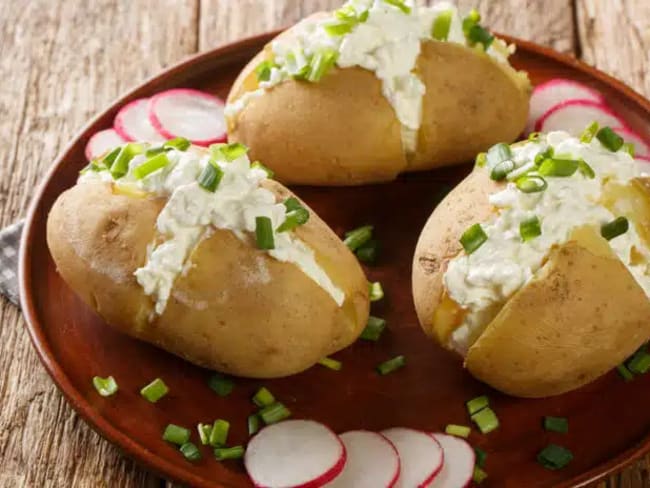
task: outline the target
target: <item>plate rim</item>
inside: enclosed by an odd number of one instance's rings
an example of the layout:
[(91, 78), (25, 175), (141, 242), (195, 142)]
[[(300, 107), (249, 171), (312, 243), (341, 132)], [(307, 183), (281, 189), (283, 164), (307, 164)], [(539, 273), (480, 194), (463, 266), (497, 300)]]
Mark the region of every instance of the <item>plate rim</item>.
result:
[[(167, 68), (157, 72), (116, 99), (96, 115), (76, 133), (56, 158), (42, 179), (30, 201), (20, 242), (18, 272), (20, 306), (30, 340), (43, 366), (57, 388), (77, 414), (101, 437), (122, 450), (124, 454), (159, 476), (195, 486), (210, 488), (217, 487), (228, 488), (221, 481), (206, 479), (193, 473), (190, 466), (172, 462), (149, 451), (146, 447), (118, 429), (93, 408), (80, 391), (75, 388), (62, 367), (57, 361), (46, 336), (44, 324), (39, 321), (32, 289), (30, 250), (36, 227), (36, 218), (46, 188), (64, 162), (78, 140), (89, 134), (90, 130), (109, 114), (124, 104), (136, 98), (152, 84), (214, 59), (243, 51), (247, 48), (259, 48), (285, 29), (276, 29), (221, 45), (201, 53), (193, 54)], [(518, 50), (526, 51), (540, 57), (550, 58), (554, 61), (596, 79), (637, 104), (650, 115), (650, 101), (625, 83), (574, 57), (536, 43), (499, 33), (494, 33), (509, 43), (514, 43)], [(650, 452), (650, 430), (640, 441), (613, 457), (576, 476), (561, 483), (559, 488), (584, 487), (628, 466)]]

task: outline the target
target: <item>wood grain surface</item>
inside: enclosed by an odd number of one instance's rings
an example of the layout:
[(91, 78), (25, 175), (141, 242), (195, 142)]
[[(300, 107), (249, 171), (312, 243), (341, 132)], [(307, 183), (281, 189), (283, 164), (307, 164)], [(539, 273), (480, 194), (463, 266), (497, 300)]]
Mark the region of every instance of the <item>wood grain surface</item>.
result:
[[(240, 38), (287, 25), (312, 12), (339, 6), (339, 0), (67, 0), (22, 0), (0, 3), (0, 136), (0, 225), (6, 225), (23, 216), (35, 186), (57, 154), (86, 121), (124, 91), (188, 55)], [(4, 300), (0, 304), (0, 487), (130, 487), (173, 486), (128, 460), (83, 423), (62, 398), (49, 379), (31, 347), (18, 310)], [(650, 1), (641, 0), (459, 0), (463, 9), (476, 5), (492, 28), (544, 44), (574, 55), (623, 80), (642, 93), (650, 97)], [(635, 488), (650, 486), (649, 464), (647, 459), (602, 483), (598, 487)]]

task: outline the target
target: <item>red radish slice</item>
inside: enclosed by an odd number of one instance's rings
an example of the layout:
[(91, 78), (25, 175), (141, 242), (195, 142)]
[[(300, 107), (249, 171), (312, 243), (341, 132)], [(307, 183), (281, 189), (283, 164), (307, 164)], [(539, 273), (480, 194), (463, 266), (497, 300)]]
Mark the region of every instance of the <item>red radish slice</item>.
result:
[(311, 488), (320, 487), (332, 480), (342, 471), (346, 461), (346, 450), (340, 439), (326, 426), (317, 422), (308, 420), (289, 420), (263, 428), (248, 444), (244, 460), (247, 472), (256, 487)]
[(436, 476), (442, 467), (443, 461), (443, 450), (434, 437), (424, 432), (407, 428), (392, 428), (381, 432), (396, 448), (400, 458), (401, 468), (399, 477), (395, 485), (396, 488), (426, 488)]
[(328, 488), (392, 488), (396, 484), (400, 470), (400, 460), (396, 449), (388, 439), (380, 434), (362, 430), (345, 432), (340, 438), (346, 448), (347, 458), (343, 471), (329, 484), (325, 486)]
[(591, 123), (595, 121), (601, 126), (620, 127), (626, 127), (625, 123), (607, 106), (600, 103), (584, 100), (570, 100), (556, 105), (547, 111), (538, 121), (535, 128), (536, 131), (547, 132), (558, 130), (562, 130), (570, 133), (574, 135), (578, 135)]
[(85, 156), (89, 161), (103, 155), (108, 151), (126, 142), (114, 129), (107, 129), (98, 132), (91, 136), (85, 148)]
[(535, 87), (531, 96), (529, 108), (529, 120), (527, 128), (527, 132), (531, 132), (534, 128), (536, 123), (543, 115), (546, 112), (554, 106), (565, 101), (572, 100), (587, 100), (604, 104), (606, 99), (597, 91), (585, 85), (572, 80), (560, 78), (556, 78), (541, 84)]
[(440, 472), (433, 482), (428, 488), (463, 488), (469, 486), (472, 481), (475, 462), (475, 453), (473, 449), (465, 440), (449, 435), (436, 433), (432, 435), (442, 447), (444, 454), (444, 463)]
[(158, 94), (151, 98), (149, 117), (152, 124), (156, 130), (166, 138), (185, 137), (196, 145), (207, 146), (213, 143), (225, 141), (227, 136), (224, 115), (224, 104), (220, 99), (214, 96), (197, 90), (187, 89), (172, 89)]
[(650, 157), (650, 147), (641, 136), (629, 129), (622, 127), (613, 128), (613, 130), (627, 142), (630, 142), (634, 144), (635, 148), (635, 157)]
[(156, 142), (165, 140), (164, 136), (157, 132), (149, 119), (149, 112), (150, 98), (137, 99), (129, 103), (120, 109), (114, 120), (114, 128), (120, 136), (128, 141)]

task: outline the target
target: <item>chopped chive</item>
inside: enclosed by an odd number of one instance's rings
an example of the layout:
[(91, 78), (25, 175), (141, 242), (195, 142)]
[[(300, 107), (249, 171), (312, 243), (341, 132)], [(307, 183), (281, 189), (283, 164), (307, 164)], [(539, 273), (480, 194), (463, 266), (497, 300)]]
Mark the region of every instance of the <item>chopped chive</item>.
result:
[(549, 158), (542, 162), (538, 170), (540, 175), (544, 176), (565, 177), (572, 176), (577, 171), (579, 164), (578, 160)]
[(634, 144), (630, 142), (625, 142), (622, 147), (621, 149), (626, 152), (632, 157), (634, 158), (636, 152)]
[(474, 24), (470, 29), (467, 35), (467, 39), (472, 45), (479, 44), (483, 45), (484, 49), (487, 50), (494, 41), (494, 37), (489, 31), (478, 24)]
[(224, 446), (226, 444), (228, 436), (230, 426), (229, 422), (222, 419), (218, 419), (214, 421), (212, 426), (209, 438), (209, 444), (214, 447), (220, 446)]
[(535, 238), (542, 234), (540, 221), (537, 216), (534, 216), (521, 222), (520, 223), (520, 234), (522, 241), (526, 242)]
[(644, 347), (637, 351), (627, 363), (627, 368), (633, 373), (638, 375), (647, 373), (650, 369), (650, 356)]
[(572, 452), (563, 447), (554, 444), (550, 444), (540, 452), (537, 457), (538, 462), (547, 469), (554, 470), (562, 469), (572, 461), (573, 457)]
[(112, 150), (101, 159), (102, 163), (107, 167), (111, 167), (114, 162), (121, 151), (122, 147), (123, 146), (118, 146)]
[(328, 357), (325, 357), (318, 361), (319, 364), (327, 368), (332, 370), (339, 371), (341, 370), (343, 365), (340, 361), (332, 359)]
[(596, 137), (601, 143), (604, 146), (611, 151), (614, 152), (618, 151), (623, 146), (624, 142), (623, 138), (621, 137), (609, 127), (603, 127), (596, 133)]
[(249, 416), (248, 415), (247, 422), (248, 432), (251, 436), (257, 433), (260, 429), (260, 418), (257, 414), (253, 414)]
[(169, 160), (166, 154), (164, 152), (150, 158), (140, 165), (133, 170), (133, 174), (135, 178), (139, 180), (144, 178), (150, 174), (156, 171), (165, 167), (169, 164)]
[(303, 208), (302, 204), (301, 203), (297, 198), (293, 197), (288, 197), (283, 203), (286, 208), (288, 212), (296, 210)]
[(203, 445), (208, 445), (209, 443), (210, 435), (212, 430), (212, 426), (209, 424), (200, 423), (197, 425), (197, 429), (202, 446)]
[(207, 191), (214, 193), (219, 185), (220, 182), (224, 175), (223, 171), (215, 162), (209, 161), (205, 166), (200, 174), (198, 178), (198, 183), (201, 187)]
[(405, 366), (406, 363), (404, 355), (399, 355), (382, 363), (377, 366), (377, 372), (382, 375), (386, 375), (391, 373)]
[(265, 387), (261, 387), (255, 394), (252, 398), (254, 404), (260, 407), (266, 407), (275, 403), (275, 398), (271, 392)]
[(466, 402), (467, 409), (470, 416), (489, 406), (489, 400), (487, 396), (483, 395), (472, 399)]
[(513, 160), (508, 159), (498, 163), (492, 167), (490, 174), (490, 178), (495, 181), (501, 181), (506, 178), (507, 175), (515, 169), (515, 164)]
[(464, 249), (467, 254), (471, 254), (479, 248), (487, 241), (488, 237), (482, 228), (480, 224), (477, 223), (469, 227), (462, 235), (460, 239), (460, 242)]
[(110, 167), (110, 172), (114, 179), (118, 179), (127, 174), (130, 161), (137, 155), (143, 153), (143, 148), (140, 144), (132, 143), (128, 143), (122, 147)]
[(610, 240), (616, 237), (626, 233), (629, 229), (629, 224), (628, 220), (624, 217), (619, 217), (614, 220), (601, 226), (601, 234), (605, 239)]
[(119, 388), (113, 376), (110, 376), (106, 378), (95, 376), (93, 379), (93, 384), (98, 393), (102, 396), (105, 397), (111, 396), (117, 392)]
[(411, 12), (411, 8), (407, 5), (406, 4), (404, 0), (384, 0), (386, 4), (387, 3), (400, 9), (403, 13), (408, 14), (412, 13)]
[(191, 442), (187, 442), (180, 446), (179, 450), (187, 460), (192, 461), (196, 461), (201, 459), (201, 454), (197, 446)]
[(471, 428), (467, 426), (452, 424), (448, 424), (445, 429), (445, 433), (454, 436), (463, 438), (467, 438), (471, 432)]
[(486, 407), (471, 416), (472, 421), (474, 421), (478, 427), (482, 434), (486, 434), (493, 431), (499, 427), (499, 421), (495, 413), (490, 407)]
[(473, 474), (472, 478), (475, 484), (481, 484), (486, 478), (487, 480), (488, 475), (482, 468), (477, 465), (478, 466), (474, 466)]
[(595, 172), (591, 166), (582, 159), (578, 160), (578, 168), (582, 175), (589, 179), (593, 179), (596, 175)]
[(227, 448), (214, 448), (214, 454), (215, 458), (219, 461), (230, 459), (239, 459), (243, 457), (245, 450), (243, 446), (235, 446)]
[(377, 342), (379, 340), (386, 326), (386, 320), (373, 316), (369, 316), (367, 324), (360, 336), (361, 339)]
[(345, 234), (344, 244), (353, 252), (366, 243), (372, 238), (373, 230), (373, 226), (367, 225), (355, 229), (346, 233)]
[(545, 416), (543, 425), (545, 430), (547, 431), (561, 433), (568, 433), (568, 421), (566, 418), (562, 417)]
[(108, 169), (106, 165), (101, 161), (97, 160), (91, 160), (80, 172), (80, 174), (84, 174), (88, 172), (89, 171), (98, 172), (103, 171)]
[(157, 155), (165, 152), (165, 148), (161, 145), (150, 147), (144, 152), (146, 158), (150, 158)]
[(267, 406), (260, 410), (258, 414), (267, 426), (281, 421), (291, 416), (291, 412), (280, 402)]
[(634, 376), (633, 374), (628, 368), (625, 364), (620, 364), (617, 366), (617, 370), (620, 376), (627, 382), (633, 380)]
[(336, 62), (338, 54), (336, 50), (329, 48), (323, 49), (315, 53), (311, 58), (309, 66), (310, 70), (307, 76), (307, 80), (311, 82), (317, 82), (333, 67)]
[(155, 403), (166, 395), (169, 391), (167, 386), (162, 379), (157, 378), (140, 390), (140, 394), (151, 403)]
[(338, 37), (347, 34), (352, 31), (355, 26), (355, 22), (347, 21), (333, 21), (322, 25), (327, 34), (333, 37)]
[(256, 229), (255, 229), (257, 248), (264, 250), (270, 250), (275, 248), (275, 245), (273, 231), (272, 222), (270, 218), (265, 216), (258, 216), (256, 219)]
[(490, 167), (493, 167), (502, 162), (506, 160), (512, 159), (512, 151), (509, 145), (504, 143), (497, 143), (488, 149), (486, 156), (487, 162)]
[(273, 178), (275, 173), (270, 169), (262, 164), (262, 163), (258, 161), (254, 161), (251, 165), (252, 170), (253, 169), (258, 169), (264, 171), (269, 179)]
[(163, 148), (170, 149), (175, 149), (181, 151), (185, 151), (191, 146), (191, 142), (187, 139), (183, 137), (177, 137), (166, 141), (163, 144)]
[(554, 150), (552, 146), (549, 146), (543, 151), (535, 155), (534, 162), (536, 166), (538, 166), (544, 161), (547, 159), (552, 158), (554, 155)]
[(486, 465), (485, 464), (487, 458), (487, 454), (484, 450), (480, 449), (482, 448), (474, 447), (474, 449), (476, 457), (476, 465), (482, 468)]
[(432, 26), (432, 37), (437, 40), (442, 41), (447, 41), (449, 33), (452, 19), (453, 12), (450, 10), (446, 10), (439, 13), (435, 19)]
[(225, 397), (229, 395), (232, 391), (234, 387), (234, 383), (233, 380), (219, 373), (214, 373), (208, 380), (208, 387), (221, 397)]
[(380, 282), (371, 282), (373, 283), (368, 283), (369, 287), (369, 301), (374, 302), (381, 300), (384, 296), (384, 292), (382, 286)]
[(534, 193), (544, 191), (547, 187), (547, 183), (545, 179), (541, 176), (537, 175), (529, 174), (522, 176), (515, 181), (517, 188), (524, 193)]
[(360, 261), (369, 264), (374, 264), (378, 257), (380, 249), (379, 241), (375, 239), (371, 239), (361, 246), (355, 251), (355, 254)]
[(535, 142), (539, 141), (540, 138), (542, 134), (539, 132), (531, 132), (528, 137), (528, 141)]
[(294, 47), (285, 57), (285, 68), (290, 75), (295, 79), (304, 80), (309, 72), (309, 63), (301, 47)]
[(180, 426), (173, 424), (168, 424), (164, 431), (163, 436), (163, 440), (180, 446), (188, 442), (190, 438), (190, 430)]
[(273, 62), (269, 60), (265, 60), (258, 64), (255, 69), (255, 73), (259, 82), (267, 81), (270, 79), (272, 68), (275, 66)]
[(475, 166), (478, 167), (483, 167), (486, 165), (487, 161), (487, 153), (483, 152), (482, 152), (476, 156), (475, 161)]
[(599, 126), (598, 122), (594, 121), (585, 128), (580, 137), (580, 142), (587, 143), (591, 142), (593, 138), (596, 134), (598, 132)]
[(237, 142), (233, 143), (220, 143), (211, 145), (209, 149), (213, 159), (218, 160), (224, 160), (230, 162), (244, 155), (248, 152), (248, 147), (240, 143)]
[(276, 229), (278, 233), (289, 231), (294, 229), (305, 224), (309, 219), (310, 215), (307, 209), (301, 207), (301, 208), (295, 210), (289, 211), (286, 215), (285, 221)]
[(340, 20), (352, 22), (356, 21), (357, 17), (357, 13), (355, 9), (352, 5), (344, 5), (344, 6), (334, 11), (334, 16)]

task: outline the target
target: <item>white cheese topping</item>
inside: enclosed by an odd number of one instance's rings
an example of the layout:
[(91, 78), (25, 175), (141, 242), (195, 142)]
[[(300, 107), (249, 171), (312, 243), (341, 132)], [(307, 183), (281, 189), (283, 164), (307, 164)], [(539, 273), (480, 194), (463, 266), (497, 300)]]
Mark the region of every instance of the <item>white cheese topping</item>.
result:
[[(495, 217), (481, 225), (488, 237), (484, 244), (471, 254), (462, 254), (450, 261), (443, 281), (450, 297), (468, 312), (462, 325), (451, 334), (450, 346), (462, 354), (466, 352), (476, 336), (494, 317), (508, 298), (528, 282), (539, 269), (552, 246), (567, 242), (572, 229), (584, 225), (602, 226), (618, 217), (600, 203), (604, 183), (610, 181), (624, 183), (639, 174), (633, 158), (623, 150), (613, 153), (607, 149), (595, 138), (589, 143), (584, 143), (564, 132), (551, 132), (537, 142), (529, 142), (521, 146), (512, 146), (513, 158), (517, 168), (523, 168), (533, 162), (536, 155), (551, 145), (555, 155), (572, 159), (582, 159), (589, 164), (596, 174), (595, 178), (589, 179), (578, 171), (569, 177), (546, 177), (548, 186), (545, 191), (534, 193), (523, 193), (512, 183), (508, 183), (505, 189), (489, 196), (490, 202), (495, 207)], [(646, 292), (650, 296), (650, 276), (647, 265), (650, 260), (650, 253), (632, 224), (627, 232), (609, 241), (612, 248)], [(520, 234), (520, 223), (535, 216), (541, 221), (541, 235), (523, 243)], [(645, 257), (646, 264), (639, 264), (631, 256), (633, 248)]]
[[(152, 295), (156, 299), (155, 313), (160, 314), (164, 311), (176, 277), (190, 269), (189, 257), (201, 240), (209, 236), (214, 228), (230, 230), (242, 240), (256, 231), (256, 217), (266, 216), (271, 220), (273, 229), (277, 229), (285, 220), (287, 210), (282, 202), (277, 202), (275, 194), (259, 185), (268, 177), (263, 169), (252, 167), (248, 158), (245, 154), (230, 162), (223, 160), (216, 161), (224, 174), (215, 192), (206, 191), (197, 182), (198, 177), (209, 162), (211, 156), (191, 149), (185, 152), (174, 150), (167, 152), (169, 164), (138, 181), (132, 172), (146, 160), (144, 155), (135, 156), (129, 163), (129, 172), (115, 183), (119, 186), (132, 186), (139, 190), (169, 198), (157, 219), (156, 227), (159, 234), (165, 238), (159, 245), (151, 244), (148, 249), (148, 259), (144, 266), (135, 271), (135, 276), (147, 295)], [(273, 232), (275, 248), (266, 252), (277, 260), (294, 264), (326, 291), (339, 306), (343, 303), (345, 296), (343, 291), (336, 286), (317, 262), (313, 251), (290, 231), (277, 233)], [(79, 184), (88, 181), (113, 181), (111, 174), (105, 171), (87, 171), (79, 177)], [(256, 275), (265, 277), (267, 272), (265, 268)]]

